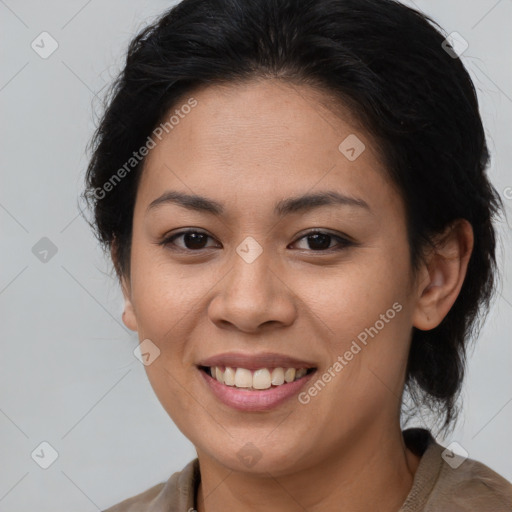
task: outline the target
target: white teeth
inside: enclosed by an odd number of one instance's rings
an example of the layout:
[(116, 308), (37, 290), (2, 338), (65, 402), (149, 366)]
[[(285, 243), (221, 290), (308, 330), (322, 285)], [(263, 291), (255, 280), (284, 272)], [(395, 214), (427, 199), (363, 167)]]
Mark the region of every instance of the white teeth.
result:
[(223, 374), (219, 367), (214, 367), (215, 371), (215, 377), (219, 382), (224, 383), (224, 379)]
[(272, 372), (272, 376), (271, 383), (274, 385), (280, 385), (284, 383), (284, 369), (282, 368), (275, 368)]
[(270, 373), (268, 369), (259, 369), (254, 372), (253, 379), (252, 387), (256, 389), (267, 389), (271, 387), (271, 378)]
[(292, 382), (295, 378), (296, 371), (295, 368), (287, 368), (284, 374), (285, 381), (288, 383)]
[(235, 386), (241, 388), (247, 388), (252, 387), (253, 381), (252, 374), (250, 370), (242, 368), (237, 368), (235, 374)]
[(223, 372), (222, 367), (215, 366), (209, 368), (209, 374), (219, 382), (229, 386), (234, 386), (238, 388), (247, 388), (260, 390), (269, 389), (272, 385), (277, 386), (297, 380), (307, 375), (307, 368), (284, 368), (280, 367), (272, 369), (263, 368), (253, 371), (243, 368), (238, 368), (226, 367)]
[(234, 386), (235, 384), (235, 372), (233, 368), (227, 367), (226, 368), (223, 375), (224, 383), (225, 384), (229, 386)]

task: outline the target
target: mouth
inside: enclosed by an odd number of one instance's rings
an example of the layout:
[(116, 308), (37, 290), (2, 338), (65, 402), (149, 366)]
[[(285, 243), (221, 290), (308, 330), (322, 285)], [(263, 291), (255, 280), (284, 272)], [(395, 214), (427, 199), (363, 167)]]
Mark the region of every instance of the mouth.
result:
[(317, 371), (317, 366), (309, 362), (277, 354), (268, 353), (253, 355), (231, 353), (218, 355), (202, 361), (197, 366), (201, 379), (206, 385), (206, 390), (222, 403), (239, 411), (266, 411), (276, 407), (298, 394)]
[(289, 367), (261, 368), (254, 370), (239, 367), (237, 368), (226, 366), (199, 366), (199, 369), (213, 379), (225, 386), (241, 389), (248, 391), (260, 391), (279, 387), (299, 380), (315, 372), (317, 368), (299, 368)]

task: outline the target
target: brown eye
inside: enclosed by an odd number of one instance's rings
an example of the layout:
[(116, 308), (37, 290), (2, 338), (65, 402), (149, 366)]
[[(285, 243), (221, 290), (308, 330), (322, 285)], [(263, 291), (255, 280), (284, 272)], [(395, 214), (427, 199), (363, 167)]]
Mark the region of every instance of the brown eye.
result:
[[(166, 238), (160, 242), (160, 245), (167, 247), (174, 246), (179, 249), (184, 250), (196, 251), (209, 248), (206, 244), (211, 237), (203, 232), (195, 230), (188, 230), (186, 231), (182, 231)], [(174, 242), (179, 239), (182, 239), (181, 244)]]
[[(335, 250), (339, 250), (354, 244), (344, 237), (321, 231), (314, 231), (309, 233), (308, 233), (299, 239), (298, 241), (305, 240), (308, 247), (306, 248), (314, 251), (325, 251), (333, 249)], [(332, 246), (332, 242), (338, 242), (338, 248), (336, 245)]]
[[(158, 244), (170, 249), (194, 252), (214, 247), (219, 247), (219, 245), (207, 245), (209, 239), (214, 240), (212, 237), (201, 231), (192, 229), (176, 233), (166, 237)], [(308, 247), (301, 248), (314, 252), (319, 252), (338, 251), (353, 245), (353, 242), (342, 236), (322, 231), (313, 231), (302, 236), (296, 243), (304, 240)], [(182, 240), (178, 244), (176, 240)]]

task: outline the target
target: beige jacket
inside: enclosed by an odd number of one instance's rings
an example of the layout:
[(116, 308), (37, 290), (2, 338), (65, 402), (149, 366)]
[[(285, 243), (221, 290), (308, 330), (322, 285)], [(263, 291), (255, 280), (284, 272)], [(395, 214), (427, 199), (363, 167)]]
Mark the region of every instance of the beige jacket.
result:
[[(435, 441), (430, 432), (424, 429), (414, 428), (403, 431), (405, 442), (409, 449), (422, 457), (414, 477), (413, 485), (405, 501), (398, 512), (512, 512), (512, 484), (483, 464), (471, 459), (458, 459), (449, 451)], [(165, 482), (160, 483), (142, 493), (127, 499), (103, 512), (192, 512), (196, 509), (195, 497), (200, 477), (198, 458), (187, 464), (183, 470), (175, 473)]]

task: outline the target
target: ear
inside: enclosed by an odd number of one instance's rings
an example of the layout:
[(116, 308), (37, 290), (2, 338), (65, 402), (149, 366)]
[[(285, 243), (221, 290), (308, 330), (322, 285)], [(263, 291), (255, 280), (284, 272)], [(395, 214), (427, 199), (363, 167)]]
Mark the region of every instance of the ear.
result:
[(458, 296), (465, 278), (474, 243), (474, 238), (472, 226), (466, 219), (457, 219), (440, 235), (434, 241), (435, 246), (425, 259), (426, 261), (421, 268), (417, 285), (417, 301), (413, 316), (413, 326), (421, 330), (430, 330), (438, 326), (448, 313)]
[(123, 323), (132, 331), (138, 331), (135, 309), (134, 308), (131, 297), (131, 286), (129, 278), (121, 273), (119, 263), (117, 242), (114, 238), (111, 248), (111, 257), (118, 276), (119, 277), (125, 304), (122, 316)]

